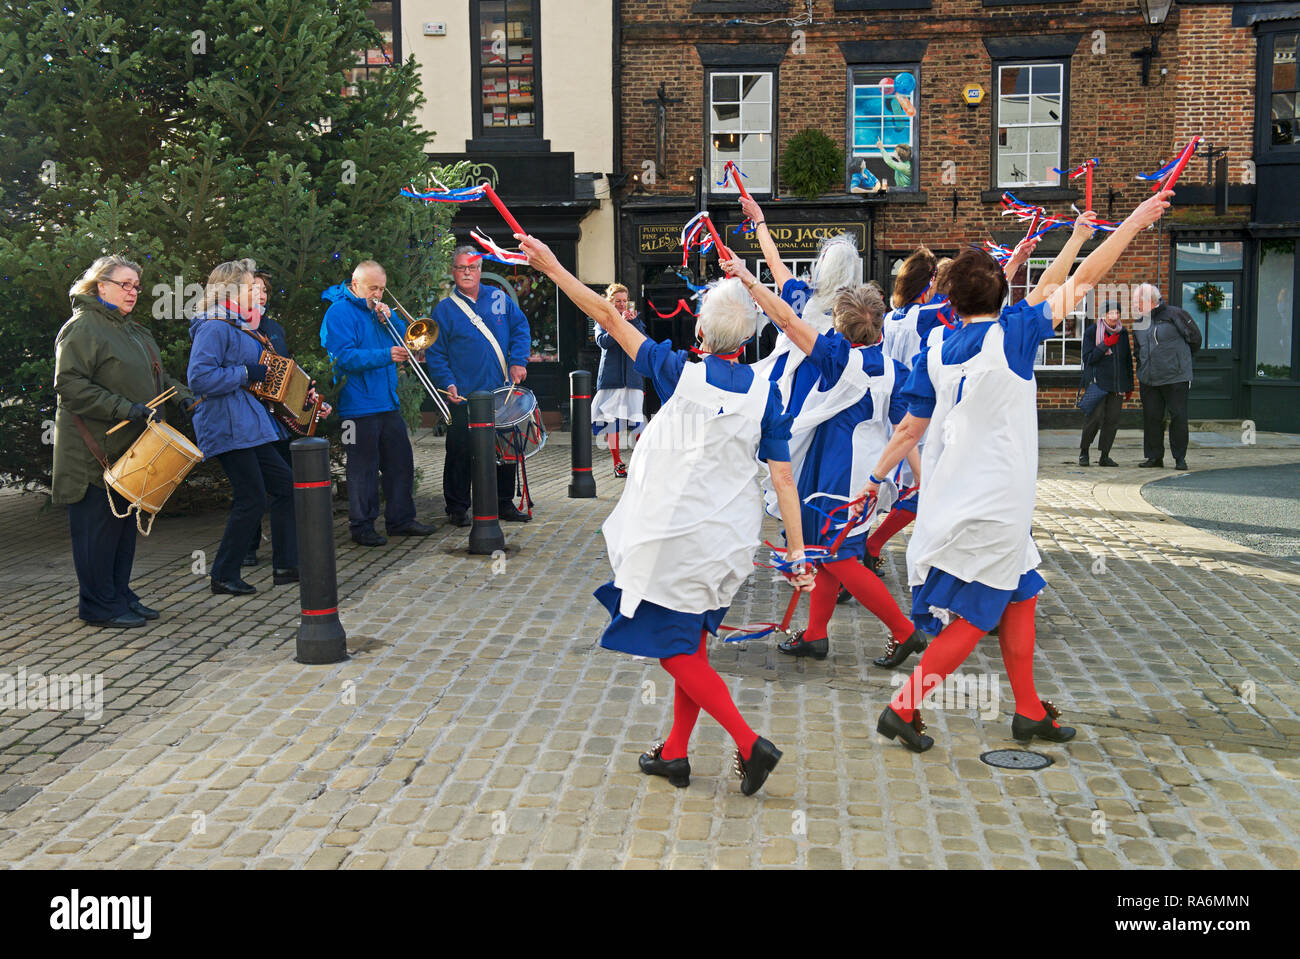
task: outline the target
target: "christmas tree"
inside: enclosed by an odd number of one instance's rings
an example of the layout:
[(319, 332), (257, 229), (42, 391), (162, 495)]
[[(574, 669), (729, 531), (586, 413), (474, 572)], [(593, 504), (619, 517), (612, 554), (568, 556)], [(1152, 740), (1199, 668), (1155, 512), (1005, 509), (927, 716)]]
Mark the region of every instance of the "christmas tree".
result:
[[(454, 187), (465, 181), (466, 170), (431, 168), (424, 154), (428, 134), (414, 120), (423, 100), (414, 59), (350, 80), (359, 51), (381, 47), (362, 0), (248, 0), (233, 2), (87, 0), (74, 6), (40, 0), (0, 5), (0, 286), (8, 306), (0, 315), (0, 484), (49, 484), (51, 422), (54, 416), (53, 343), (69, 312), (68, 288), (96, 257), (115, 252), (142, 264), (144, 289), (132, 317), (151, 327), (172, 373), (184, 380), (190, 344), (187, 319), (211, 267), (225, 260), (250, 256), (273, 275), (271, 310), (284, 325), (295, 357), (332, 394), (328, 364), (318, 342), (324, 288), (348, 278), (356, 262), (371, 257), (386, 266), (389, 286), (414, 310), (432, 303), (443, 283), (453, 239), (447, 229), (454, 207), (399, 199), (399, 190), (432, 174)], [(423, 393), (411, 382), (403, 389), (412, 420)]]

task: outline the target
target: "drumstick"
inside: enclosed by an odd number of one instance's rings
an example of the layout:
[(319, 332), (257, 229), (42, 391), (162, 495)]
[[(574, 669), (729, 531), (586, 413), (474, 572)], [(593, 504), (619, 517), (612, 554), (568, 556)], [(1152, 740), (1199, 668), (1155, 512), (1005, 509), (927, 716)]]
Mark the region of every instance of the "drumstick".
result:
[(485, 182), (482, 186), (484, 194), (496, 209), (503, 219), (515, 234), (527, 235), (527, 233), (508, 210), (495, 192), (490, 184)]
[[(169, 389), (144, 405), (151, 409), (155, 409), (172, 398), (176, 392), (175, 386), (167, 388)], [(128, 424), (131, 420), (123, 420), (107, 431), (105, 435), (110, 435)]]

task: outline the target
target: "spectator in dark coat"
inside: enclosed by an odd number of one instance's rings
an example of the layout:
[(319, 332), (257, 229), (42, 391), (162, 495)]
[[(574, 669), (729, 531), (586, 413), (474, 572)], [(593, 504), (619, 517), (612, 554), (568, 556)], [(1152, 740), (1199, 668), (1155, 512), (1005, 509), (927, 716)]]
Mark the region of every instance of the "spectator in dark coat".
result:
[(1133, 292), (1134, 348), (1143, 411), (1145, 460), (1139, 465), (1144, 468), (1163, 468), (1163, 425), (1166, 409), (1170, 415), (1169, 445), (1178, 470), (1188, 469), (1185, 459), (1188, 442), (1188, 400), (1192, 376), (1192, 357), (1201, 347), (1201, 332), (1189, 313), (1164, 302), (1157, 287), (1144, 283)]
[(1100, 431), (1098, 447), (1100, 453), (1099, 466), (1114, 467), (1120, 465), (1109, 456), (1117, 432), (1123, 403), (1134, 388), (1130, 334), (1123, 326), (1118, 302), (1107, 303), (1104, 315), (1100, 322), (1089, 325), (1084, 332), (1082, 343), (1085, 382), (1094, 383), (1107, 393), (1087, 416), (1081, 438), (1079, 465), (1089, 466), (1089, 447)]
[[(595, 340), (602, 351), (592, 408), (592, 427), (594, 435), (606, 437), (612, 456), (615, 476), (626, 478), (627, 468), (620, 454), (620, 431), (627, 430), (629, 449), (633, 438), (644, 428), (643, 402), (644, 398), (644, 378), (635, 370), (633, 362), (609, 332), (599, 327)], [(615, 282), (606, 289), (605, 298), (614, 305), (616, 310), (641, 333), (645, 334), (645, 326), (629, 306), (628, 289), (623, 285)]]

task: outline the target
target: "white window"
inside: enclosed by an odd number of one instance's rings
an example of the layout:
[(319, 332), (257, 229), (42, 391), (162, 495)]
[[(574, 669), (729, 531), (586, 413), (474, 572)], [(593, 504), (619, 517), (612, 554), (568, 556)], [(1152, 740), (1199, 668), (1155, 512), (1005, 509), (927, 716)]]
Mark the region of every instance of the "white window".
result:
[(1061, 167), (1061, 150), (1064, 108), (1063, 81), (1065, 67), (1061, 64), (1019, 64), (998, 67), (998, 82), (996, 160), (997, 182), (998, 187), (1037, 186), (1057, 186), (1060, 177), (1051, 170)]
[[(1072, 312), (1068, 314), (1058, 328), (1055, 336), (1043, 342), (1039, 347), (1035, 362), (1035, 370), (1078, 370), (1082, 368), (1082, 336), (1093, 315), (1094, 292), (1089, 290), (1082, 302)], [(1010, 288), (1010, 299), (1013, 303), (1022, 300), (1037, 283), (1042, 274), (1052, 262), (1053, 257), (1032, 257)], [(1075, 266), (1083, 262), (1083, 257), (1075, 260)]]
[(722, 180), (726, 161), (734, 161), (743, 173), (746, 189), (751, 193), (772, 193), (773, 136), (772, 105), (773, 76), (771, 72), (743, 73), (714, 72), (709, 79), (710, 103), (710, 193), (737, 194), (737, 190), (730, 178), (724, 186), (716, 185)]

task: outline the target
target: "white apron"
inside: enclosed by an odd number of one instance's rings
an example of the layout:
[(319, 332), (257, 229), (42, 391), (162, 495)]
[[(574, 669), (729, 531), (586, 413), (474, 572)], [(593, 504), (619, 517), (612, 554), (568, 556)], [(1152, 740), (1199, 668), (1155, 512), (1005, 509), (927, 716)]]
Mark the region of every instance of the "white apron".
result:
[[(783, 412), (789, 412), (792, 395), (792, 388), (795, 371), (806, 358), (805, 354), (795, 346), (783, 331), (777, 337), (771, 353), (759, 360), (750, 367), (759, 376), (770, 380), (772, 371), (781, 355), (788, 357), (780, 377), (777, 381), (783, 405)], [(828, 332), (833, 326), (833, 319), (830, 313), (819, 311), (810, 311), (800, 318), (813, 327), (819, 335)]]
[[(806, 399), (802, 409), (793, 421), (790, 445), (792, 472), (797, 482), (801, 476), (804, 464), (815, 430), (833, 417), (856, 403), (870, 390), (874, 413), (871, 419), (857, 424), (852, 435), (852, 461), (848, 494), (850, 498), (866, 484), (869, 474), (887, 443), (891, 431), (888, 416), (895, 379), (894, 366), (886, 357), (883, 374), (870, 377), (865, 371), (865, 350), (854, 347), (853, 356), (835, 385), (823, 392), (816, 385)], [(781, 513), (769, 475), (764, 484), (765, 503), (768, 513), (779, 518)], [(849, 535), (858, 535), (869, 526), (874, 511), (861, 517), (858, 525)], [(827, 497), (820, 497), (815, 503), (823, 510), (830, 505)], [(801, 500), (813, 493), (832, 491), (800, 490)], [(804, 531), (805, 539), (809, 538), (808, 531)]]
[(602, 527), (616, 585), (622, 592), (619, 612), (631, 618), (642, 600), (679, 612), (700, 613), (727, 606), (753, 569), (754, 552), (760, 541), (763, 502), (757, 478), (764, 469), (756, 455), (771, 384), (758, 374), (746, 394), (730, 392), (706, 383), (705, 363), (687, 364), (672, 396), (645, 429), (630, 465), (624, 494)]
[(1030, 535), (1035, 498), (1037, 459), (1036, 381), (1022, 379), (1008, 367), (1004, 352), (1004, 331), (997, 322), (989, 323), (980, 352), (963, 364), (945, 365), (942, 359), (943, 326), (934, 329), (929, 336), (928, 369), (936, 394), (936, 406), (930, 422), (922, 464), (924, 483), (907, 555), (910, 586), (922, 586), (933, 567), (967, 582), (977, 582), (998, 590), (1014, 590), (1022, 574), (1037, 567), (1040, 558)]
[(922, 343), (916, 328), (920, 309), (919, 304), (914, 304), (904, 309), (896, 309), (887, 315), (882, 325), (883, 350), (886, 357), (897, 360), (910, 370), (916, 355), (921, 349)]

